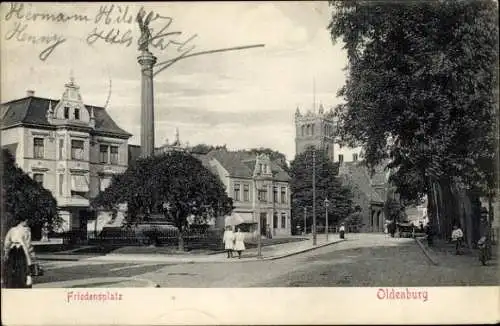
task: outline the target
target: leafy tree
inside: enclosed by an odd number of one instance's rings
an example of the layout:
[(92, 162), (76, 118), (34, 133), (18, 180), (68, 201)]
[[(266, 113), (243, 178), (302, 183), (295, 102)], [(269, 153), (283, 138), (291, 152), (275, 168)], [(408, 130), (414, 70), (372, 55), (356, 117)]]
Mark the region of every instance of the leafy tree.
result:
[(21, 218), (27, 218), (35, 239), (41, 236), (41, 227), (47, 222), (50, 232), (61, 225), (62, 220), (58, 214), (57, 207), (57, 202), (50, 191), (42, 187), (20, 168), (16, 166), (15, 159), (7, 149), (2, 149), (2, 156), (2, 200), (4, 204), (2, 212), (2, 237), (11, 225)]
[(109, 210), (115, 209), (118, 204), (127, 203), (127, 210), (126, 219), (129, 224), (136, 223), (143, 220), (147, 220), (152, 214), (161, 212), (170, 217), (179, 231), (179, 250), (184, 250), (184, 243), (183, 236), (187, 226), (187, 219), (191, 214), (198, 215), (202, 214), (204, 210), (210, 209), (221, 214), (229, 214), (232, 210), (232, 202), (225, 192), (225, 188), (221, 181), (205, 167), (199, 160), (187, 153), (175, 151), (161, 155), (138, 160), (127, 169), (124, 174), (118, 176), (113, 179), (111, 185), (102, 192), (91, 202), (95, 208), (103, 208)]
[(256, 155), (260, 154), (264, 154), (268, 155), (271, 160), (272, 161), (277, 163), (285, 172), (289, 172), (289, 167), (287, 163), (286, 156), (286, 155), (278, 151), (269, 148), (265, 148), (262, 147), (258, 148), (254, 148), (249, 150), (249, 152)]
[(344, 222), (349, 226), (351, 230), (355, 232), (359, 232), (359, 231), (363, 225), (363, 220), (360, 206), (355, 206), (355, 211), (350, 214), (345, 218)]
[(224, 143), (224, 145), (219, 145), (213, 146), (215, 145), (202, 144), (198, 144), (191, 147), (190, 148), (190, 152), (198, 154), (206, 154), (212, 150), (227, 149), (227, 147)]
[(366, 163), (372, 167), (389, 159), (389, 167), (395, 170), (390, 181), (396, 186), (403, 199), (417, 199), (426, 194), (429, 199), (430, 219), (435, 218), (438, 211), (449, 217), (455, 214), (450, 195), (453, 184), (460, 183), (474, 192), (490, 193), (494, 188), (494, 119), (496, 115), (494, 90), (498, 85), (498, 29), (497, 2), (484, 0), (472, 1), (438, 0), (419, 2), (351, 1), (331, 2), (333, 8), (332, 19), (329, 27), (333, 40), (342, 39), (349, 58), (349, 75), (345, 85), (339, 93), (347, 102), (336, 109), (340, 121), (339, 132), (343, 142), (350, 144), (361, 143), (364, 149)]
[[(316, 150), (316, 172), (315, 176), (316, 198), (316, 214), (318, 222), (325, 224), (326, 219), (325, 202), (324, 204), (325, 197), (329, 199), (330, 203), (328, 210), (329, 226), (347, 216), (352, 206), (352, 195), (350, 189), (343, 186), (341, 182), (338, 178), (338, 165), (330, 161), (326, 152), (322, 151)], [(304, 207), (307, 207), (308, 221), (308, 225), (312, 225), (311, 214), (312, 210), (313, 198), (312, 176), (313, 174), (313, 154), (314, 148), (310, 147), (304, 152), (296, 156), (291, 163), (290, 171), (291, 181), (292, 214), (295, 225), (300, 224), (303, 218)]]

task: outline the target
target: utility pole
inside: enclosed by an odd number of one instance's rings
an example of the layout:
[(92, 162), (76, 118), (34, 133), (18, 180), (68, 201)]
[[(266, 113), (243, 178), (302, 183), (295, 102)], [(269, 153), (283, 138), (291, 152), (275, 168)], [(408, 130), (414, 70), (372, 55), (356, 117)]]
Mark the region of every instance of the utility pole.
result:
[(306, 232), (307, 234), (307, 226), (306, 222), (307, 216), (307, 207), (304, 207), (304, 231), (303, 231), (305, 236)]
[(316, 162), (316, 150), (314, 147), (313, 151), (312, 162), (313, 160), (312, 166), (313, 170), (312, 171), (312, 180), (313, 196), (312, 211), (313, 223), (312, 227), (313, 237), (313, 246), (316, 246), (317, 242), (316, 225), (316, 191), (315, 186)]

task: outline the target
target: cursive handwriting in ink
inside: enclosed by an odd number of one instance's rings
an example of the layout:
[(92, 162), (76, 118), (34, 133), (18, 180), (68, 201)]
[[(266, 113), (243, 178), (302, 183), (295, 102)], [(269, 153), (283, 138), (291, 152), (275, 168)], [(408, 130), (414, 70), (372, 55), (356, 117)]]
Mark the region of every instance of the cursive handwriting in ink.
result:
[(177, 57), (158, 63), (154, 66), (159, 67), (153, 74), (155, 76), (175, 63), (183, 59), (191, 57), (204, 55), (217, 53), (233, 51), (242, 50), (260, 47), (264, 47), (264, 44), (257, 44), (253, 45), (240, 46), (227, 48), (203, 51), (192, 53), (190, 51), (186, 51)]
[(94, 20), (95, 24), (99, 24), (103, 23), (107, 25), (114, 24), (121, 24), (123, 23), (130, 24), (134, 23), (134, 16), (129, 12), (130, 10), (128, 5), (123, 6), (119, 5), (112, 4), (110, 5), (101, 5), (96, 15)]
[(53, 34), (49, 36), (36, 36), (29, 34), (26, 31), (29, 25), (25, 24), (21, 24), (21, 22), (16, 22), (13, 29), (8, 31), (5, 35), (5, 40), (14, 40), (20, 42), (30, 43), (35, 45), (42, 44), (48, 44), (49, 46), (39, 53), (39, 60), (45, 61), (59, 45), (63, 44), (67, 40), (61, 35), (57, 34)]
[(103, 30), (99, 30), (96, 26), (92, 32), (88, 35), (86, 40), (88, 44), (93, 45), (97, 40), (102, 39), (105, 43), (114, 44), (123, 44), (128, 48), (132, 43), (133, 38), (132, 35), (132, 31), (129, 29), (123, 33), (117, 28), (111, 28), (107, 33)]
[(86, 15), (74, 14), (69, 15), (63, 12), (53, 13), (40, 13), (34, 11), (31, 4), (27, 6), (22, 3), (10, 3), (10, 10), (6, 13), (5, 17), (5, 21), (8, 21), (12, 19), (22, 20), (29, 21), (46, 21), (58, 23), (65, 23), (69, 21), (82, 22), (88, 22), (92, 20)]

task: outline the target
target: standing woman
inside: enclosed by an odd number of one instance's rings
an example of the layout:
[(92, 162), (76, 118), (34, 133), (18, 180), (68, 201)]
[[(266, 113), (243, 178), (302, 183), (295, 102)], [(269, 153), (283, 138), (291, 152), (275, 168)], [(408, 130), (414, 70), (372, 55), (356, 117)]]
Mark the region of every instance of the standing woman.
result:
[(226, 226), (226, 229), (223, 236), (223, 240), (225, 247), (226, 252), (227, 250), (227, 258), (232, 258), (232, 252), (234, 248), (234, 244), (235, 236), (231, 226)]
[(4, 245), (4, 266), (5, 288), (32, 288), (32, 271), (35, 259), (33, 247), (31, 241), (31, 233), (27, 223), (27, 219), (24, 218), (18, 221), (17, 225), (11, 228), (6, 235)]
[(237, 231), (235, 235), (235, 245), (234, 250), (238, 252), (238, 258), (241, 259), (242, 250), (243, 252), (246, 248), (244, 242), (245, 235), (242, 233), (240, 228), (237, 228)]

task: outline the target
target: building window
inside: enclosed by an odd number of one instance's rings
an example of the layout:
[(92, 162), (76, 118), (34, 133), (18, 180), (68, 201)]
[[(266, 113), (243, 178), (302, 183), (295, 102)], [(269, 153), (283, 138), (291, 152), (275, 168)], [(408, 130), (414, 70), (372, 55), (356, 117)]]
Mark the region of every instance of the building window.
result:
[(74, 109), (74, 119), (76, 120), (80, 120), (80, 110), (78, 109)]
[(314, 125), (312, 125), (311, 128), (311, 133), (313, 136), (315, 132), (314, 129)]
[(33, 143), (34, 145), (33, 150), (34, 148), (33, 157), (36, 158), (44, 158), (44, 139), (42, 138), (34, 138), (34, 142)]
[(64, 107), (64, 119), (69, 119), (69, 107)]
[(286, 187), (281, 187), (281, 203), (287, 203), (286, 194)]
[(278, 214), (279, 213), (275, 212), (273, 214), (273, 229), (279, 228), (278, 227)]
[(33, 180), (41, 186), (43, 187), (44, 175), (39, 173), (35, 173), (37, 174), (33, 174)]
[(62, 139), (60, 139), (59, 142), (59, 159), (62, 160), (63, 158), (64, 141), (63, 139)]
[(83, 160), (84, 158), (84, 141), (80, 140), (72, 140), (71, 143), (71, 159), (76, 160)]
[(244, 184), (243, 189), (243, 200), (246, 201), (250, 201), (249, 194), (249, 186), (248, 184)]
[(234, 200), (236, 201), (240, 201), (240, 184), (234, 184)]
[(307, 135), (309, 135), (311, 134), (311, 126), (309, 125), (307, 125), (307, 133), (306, 131)]
[(118, 146), (111, 146), (110, 149), (110, 163), (113, 164), (118, 164)]
[(286, 227), (286, 213), (282, 212), (284, 213), (281, 213), (281, 228), (285, 229)]
[(301, 127), (301, 135), (304, 136), (305, 134), (305, 127), (303, 124)]
[(358, 155), (359, 154), (355, 153), (353, 155), (353, 161), (355, 161), (355, 163), (358, 159)]
[(339, 154), (338, 159), (339, 163), (342, 164), (343, 162), (343, 155), (341, 154)]
[(63, 188), (64, 180), (64, 176), (63, 174), (59, 174), (59, 195), (62, 196), (63, 194)]
[(258, 191), (258, 200), (261, 202), (267, 202), (267, 189), (262, 189)]
[(100, 145), (99, 150), (99, 162), (102, 163), (108, 163), (108, 146), (106, 145)]
[(273, 200), (276, 204), (278, 201), (278, 187), (273, 187)]

